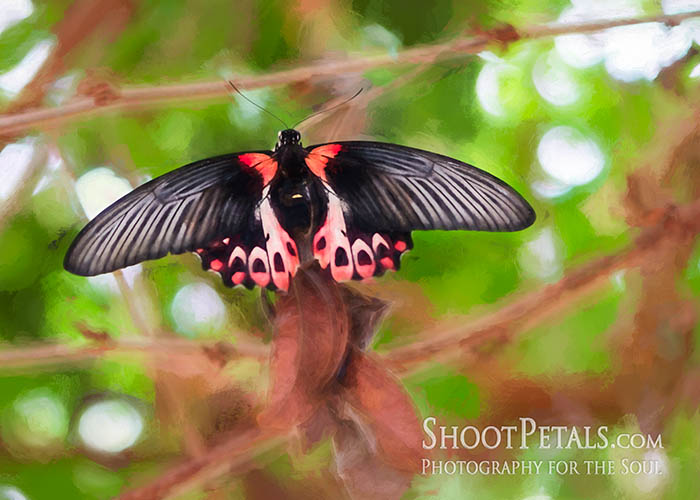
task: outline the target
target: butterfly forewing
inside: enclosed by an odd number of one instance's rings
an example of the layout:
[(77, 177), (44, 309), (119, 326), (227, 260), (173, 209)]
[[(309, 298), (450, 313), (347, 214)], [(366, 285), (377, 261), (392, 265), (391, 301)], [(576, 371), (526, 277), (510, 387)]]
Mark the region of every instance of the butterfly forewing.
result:
[[(139, 187), (107, 208), (89, 223), (74, 240), (65, 258), (64, 265), (67, 270), (80, 275), (94, 275), (112, 271), (146, 260), (195, 250), (201, 257), (204, 267), (220, 273), (225, 283), (231, 286), (239, 284), (267, 286), (272, 282), (264, 228), (260, 208), (264, 187), (275, 174), (277, 165), (270, 151), (225, 155), (196, 162), (170, 172)], [(287, 269), (292, 274), (296, 269)]]
[(515, 231), (531, 225), (535, 216), (531, 207), (516, 191), (499, 179), (473, 166), (448, 157), (412, 148), (390, 144), (367, 142), (342, 142), (310, 147), (309, 152), (313, 163), (318, 164), (316, 157), (324, 157), (323, 171), (326, 181), (343, 202), (354, 226), (367, 231), (403, 231), (437, 229), (454, 230)]

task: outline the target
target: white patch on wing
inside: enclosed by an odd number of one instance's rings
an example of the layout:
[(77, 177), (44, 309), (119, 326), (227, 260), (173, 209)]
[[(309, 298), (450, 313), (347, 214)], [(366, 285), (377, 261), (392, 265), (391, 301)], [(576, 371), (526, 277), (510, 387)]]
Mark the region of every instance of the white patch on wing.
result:
[[(249, 274), (256, 284), (261, 287), (265, 287), (269, 284), (270, 278), (268, 258), (266, 251), (260, 247), (255, 247), (250, 254), (248, 263), (249, 269)], [(256, 265), (258, 262), (262, 262), (264, 269), (263, 271), (255, 271)]]
[[(324, 270), (330, 265), (332, 278), (337, 281), (344, 281), (352, 279), (354, 270), (350, 245), (347, 235), (346, 225), (341, 203), (339, 198), (329, 185), (325, 184), (328, 197), (328, 207), (325, 221), (314, 237), (313, 244), (314, 255)], [(343, 263), (342, 254), (339, 250), (345, 252), (345, 258)], [(340, 259), (340, 264), (335, 263)]]
[[(364, 279), (373, 276), (376, 268), (376, 265), (373, 252), (369, 245), (362, 239), (358, 238), (354, 242), (352, 246), (352, 253), (355, 267), (359, 275)], [(360, 263), (360, 254), (364, 251), (370, 263)]]
[[(266, 246), (269, 260), (269, 268), (274, 284), (281, 290), (287, 291), (289, 287), (290, 277), (295, 275), (299, 264), (298, 252), (295, 242), (281, 226), (275, 215), (268, 196), (269, 186), (266, 186), (262, 196), (263, 200), (260, 206), (260, 215), (264, 234), (267, 242)], [(281, 259), (283, 269), (277, 271), (275, 262), (278, 254)]]

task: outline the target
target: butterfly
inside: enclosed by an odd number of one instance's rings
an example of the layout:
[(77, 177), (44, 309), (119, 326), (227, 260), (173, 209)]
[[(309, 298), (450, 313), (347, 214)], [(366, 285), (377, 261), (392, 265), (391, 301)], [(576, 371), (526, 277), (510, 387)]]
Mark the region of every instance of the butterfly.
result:
[(303, 147), (298, 130), (281, 130), (274, 151), (252, 151), (223, 155), (197, 161), (153, 179), (130, 192), (92, 219), (74, 239), (65, 257), (64, 268), (77, 275), (93, 276), (173, 253), (195, 252), (201, 259), (203, 269), (218, 272), (226, 286), (264, 287), (286, 291), (299, 266), (314, 260), (337, 281), (368, 278), (399, 268), (401, 255), (412, 248), (411, 231), (420, 230), (520, 231), (535, 221), (535, 211), (521, 195), (503, 181), (478, 168), (446, 156), (396, 144), (361, 141), (339, 142)]

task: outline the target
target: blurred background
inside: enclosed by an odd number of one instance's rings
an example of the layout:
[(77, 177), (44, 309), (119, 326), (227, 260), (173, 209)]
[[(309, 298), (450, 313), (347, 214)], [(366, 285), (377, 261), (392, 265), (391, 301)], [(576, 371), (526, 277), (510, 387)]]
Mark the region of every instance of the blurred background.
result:
[[(372, 347), (400, 377), (422, 417), (433, 416), (444, 425), (504, 425), (530, 415), (541, 425), (608, 425), (612, 435), (625, 432), (662, 434), (662, 450), (495, 450), (486, 454), (458, 452), (452, 458), (618, 460), (624, 457), (658, 461), (663, 473), (634, 475), (416, 476), (405, 498), (519, 498), (531, 500), (601, 498), (697, 498), (700, 494), (700, 373), (697, 318), (700, 283), (699, 209), (700, 179), (700, 17), (672, 23), (634, 23), (598, 32), (539, 36), (535, 27), (598, 20), (635, 19), (700, 10), (698, 0), (468, 0), (413, 1), (263, 0), (1, 0), (0, 15), (0, 499), (107, 498), (164, 474), (172, 463), (206, 455), (208, 449), (231, 435), (266, 392), (270, 329), (261, 310), (259, 292), (226, 288), (191, 255), (173, 256), (90, 279), (65, 273), (61, 262), (71, 240), (88, 220), (133, 187), (190, 161), (234, 151), (272, 148), (280, 123), (225, 89), (225, 79), (235, 79), (249, 98), (291, 123), (366, 90), (349, 104), (303, 123), (303, 143), (356, 139), (387, 141), (439, 152), (479, 166), (510, 183), (532, 203), (539, 217), (534, 226), (517, 234), (414, 232), (415, 248), (403, 258), (401, 271), (356, 287), (393, 304)], [(283, 447), (254, 451), (246, 465), (181, 489), (172, 498), (337, 498), (343, 487), (334, 473), (332, 446), (323, 442), (306, 454)], [(416, 46), (436, 47), (436, 57), (406, 61), (402, 55)], [(456, 40), (478, 40), (477, 54), (459, 53)], [(197, 90), (166, 93), (173, 83)], [(287, 70), (305, 67), (326, 68), (292, 75)], [(509, 23), (521, 38), (503, 35)]]

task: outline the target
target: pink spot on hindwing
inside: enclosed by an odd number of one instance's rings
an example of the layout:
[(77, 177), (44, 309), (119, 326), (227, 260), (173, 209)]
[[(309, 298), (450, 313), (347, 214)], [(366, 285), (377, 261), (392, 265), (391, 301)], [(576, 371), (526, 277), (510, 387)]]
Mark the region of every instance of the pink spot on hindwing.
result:
[(394, 265), (394, 264), (393, 260), (389, 257), (384, 257), (380, 259), (380, 261), (381, 265), (385, 267), (387, 269), (393, 269)]

